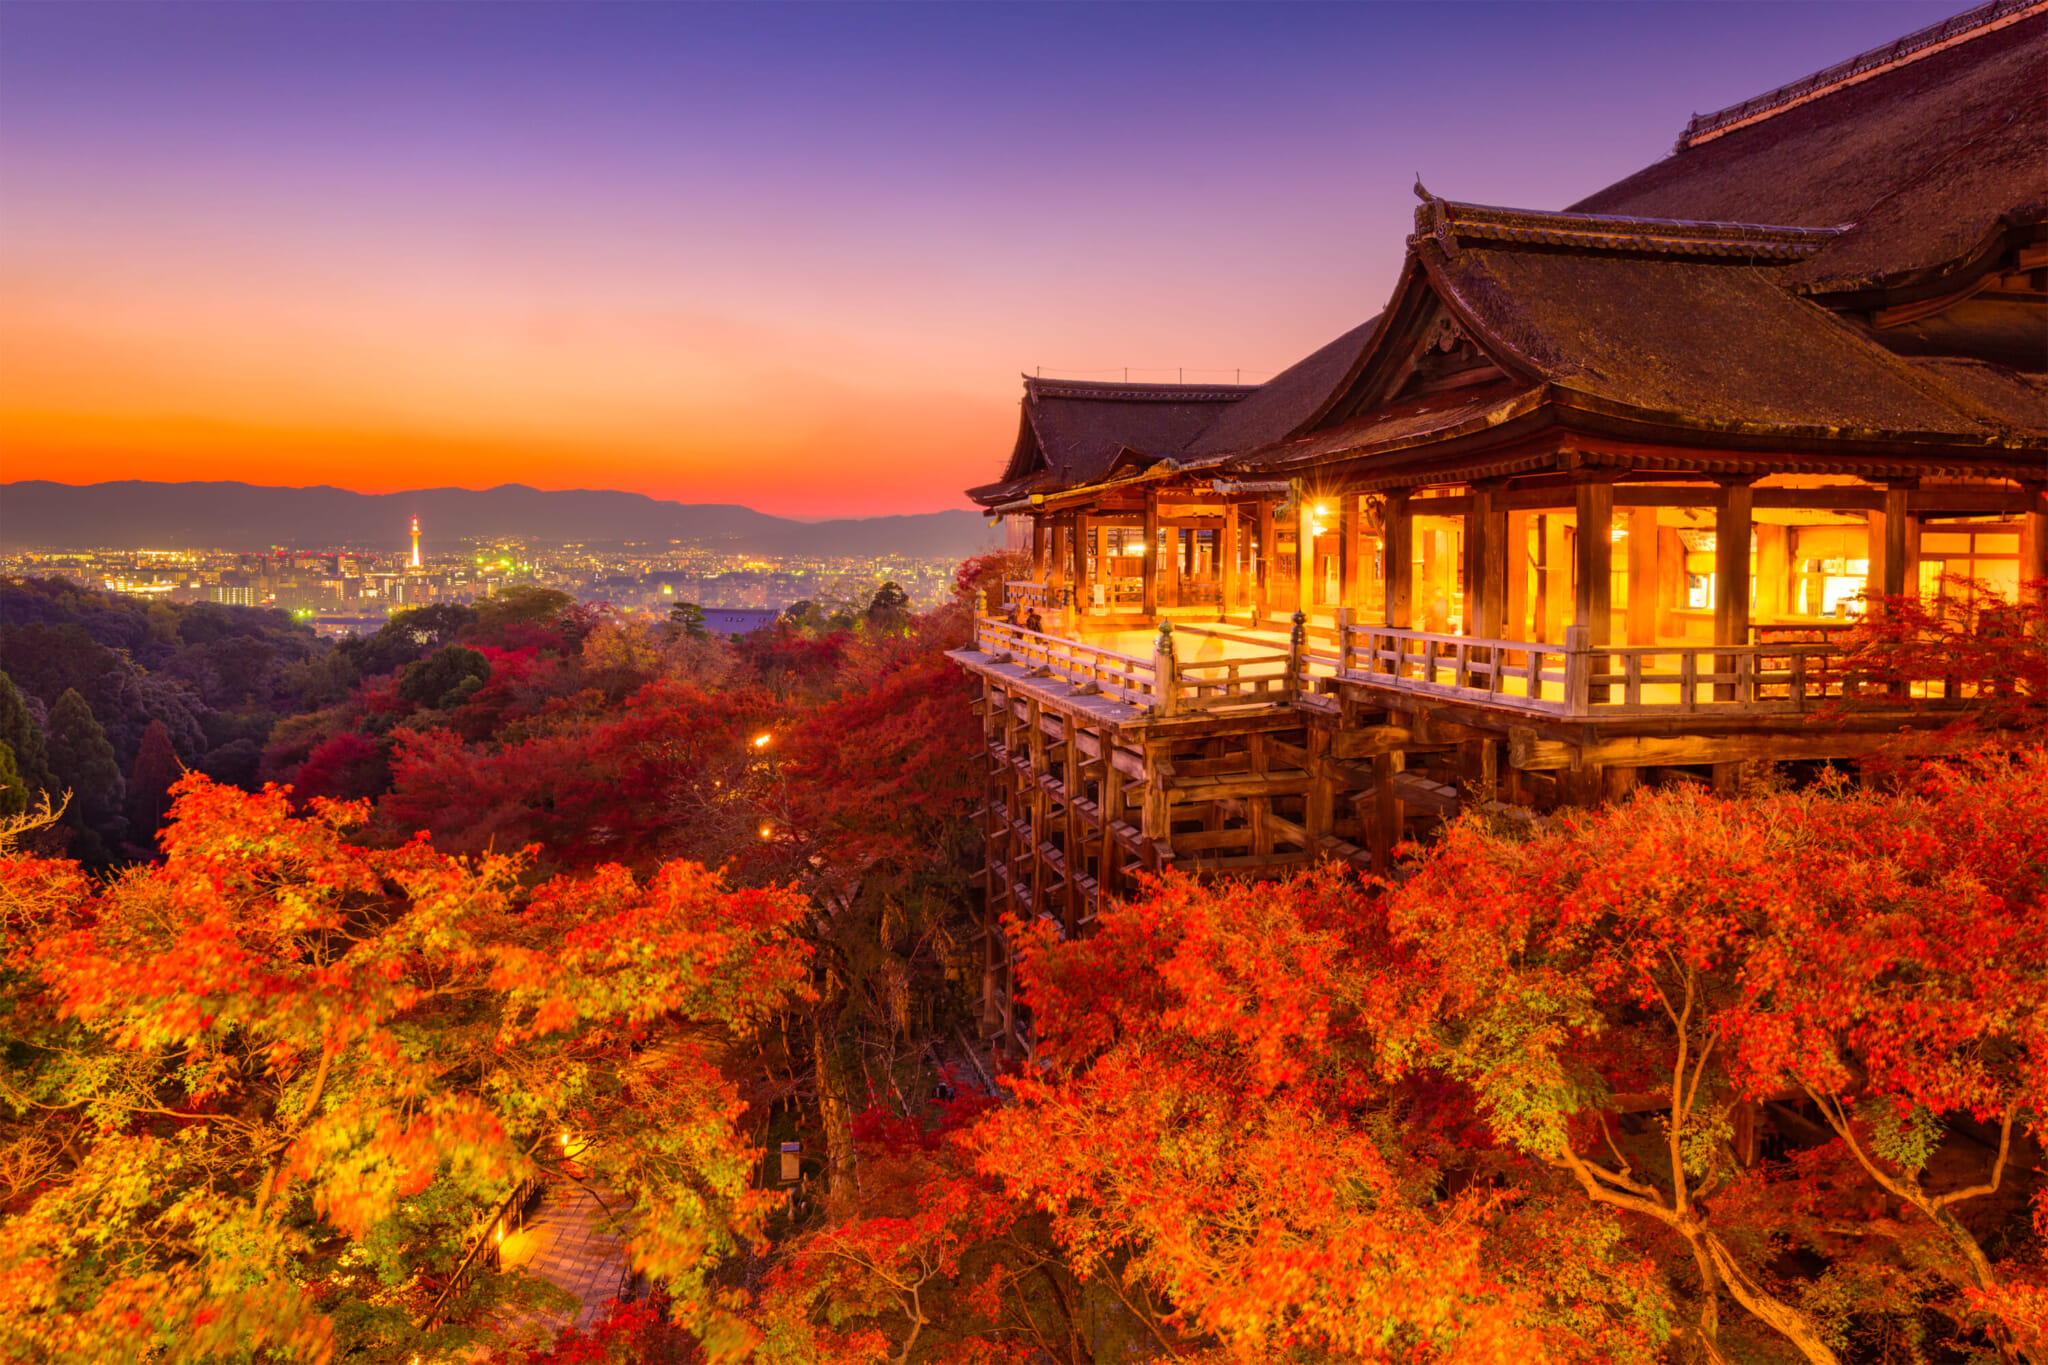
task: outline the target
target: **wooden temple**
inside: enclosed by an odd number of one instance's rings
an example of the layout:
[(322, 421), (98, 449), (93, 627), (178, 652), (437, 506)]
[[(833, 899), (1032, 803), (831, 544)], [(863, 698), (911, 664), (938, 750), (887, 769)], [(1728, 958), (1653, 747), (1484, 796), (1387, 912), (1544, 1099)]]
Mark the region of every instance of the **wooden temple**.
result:
[[(2048, 572), (2048, 3), (2001, 0), (1688, 126), (1671, 156), (1559, 213), (1488, 207), (1422, 195), (1401, 278), (1381, 313), (1258, 387), (1026, 381), (1018, 440), (1000, 480), (968, 491), (992, 515), (1030, 521), (1033, 572), (985, 610), (957, 661), (980, 679), (987, 752), (988, 1029), (1017, 1036), (1001, 914), (1048, 917), (1075, 935), (1144, 868), (1272, 876), (1327, 857), (1385, 869), (1400, 838), (1475, 803), (1512, 813), (1617, 798), (1645, 780), (1729, 783), (1745, 761), (1851, 760), (1882, 745), (1943, 743), (1926, 700), (1861, 702), (1844, 720), (1832, 641), (1876, 594), (1951, 592), (1958, 577), (2014, 597)], [(1962, 679), (1941, 705), (1968, 706), (1980, 680)]]

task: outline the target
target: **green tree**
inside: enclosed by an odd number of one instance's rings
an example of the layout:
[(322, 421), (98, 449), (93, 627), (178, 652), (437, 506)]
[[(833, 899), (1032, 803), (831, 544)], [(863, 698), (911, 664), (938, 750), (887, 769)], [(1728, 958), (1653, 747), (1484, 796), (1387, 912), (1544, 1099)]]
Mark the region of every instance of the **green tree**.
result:
[(75, 689), (66, 689), (50, 711), (46, 740), (49, 766), (56, 787), (71, 792), (71, 806), (67, 816), (76, 828), (103, 837), (119, 837), (125, 785), (111, 744), (86, 699)]
[(574, 605), (574, 599), (567, 593), (530, 584), (508, 586), (476, 606), (476, 621), (481, 632), (492, 633), (516, 623), (538, 624), (553, 621)]
[(891, 633), (900, 633), (908, 627), (911, 614), (911, 606), (907, 595), (899, 585), (892, 581), (886, 581), (877, 588), (864, 612), (864, 619), (870, 628)]
[(19, 815), (26, 811), (32, 798), (27, 787), (20, 778), (12, 749), (4, 741), (0, 741), (0, 817)]
[(703, 608), (694, 602), (678, 601), (669, 610), (669, 624), (672, 631), (688, 638), (708, 638), (709, 632), (706, 626)]
[(461, 704), (481, 688), (491, 675), (490, 663), (481, 652), (458, 645), (447, 645), (427, 658), (408, 665), (399, 679), (397, 693), (400, 698), (431, 709), (445, 710)]
[(0, 741), (11, 750), (19, 778), (31, 792), (47, 788), (50, 782), (44, 732), (11, 677), (0, 672)]

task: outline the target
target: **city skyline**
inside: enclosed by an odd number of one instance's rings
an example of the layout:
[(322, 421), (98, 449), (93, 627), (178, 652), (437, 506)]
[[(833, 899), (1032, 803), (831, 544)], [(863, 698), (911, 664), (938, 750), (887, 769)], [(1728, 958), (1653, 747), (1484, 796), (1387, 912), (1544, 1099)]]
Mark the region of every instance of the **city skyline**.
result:
[(1392, 286), (1416, 174), (1436, 193), (1556, 208), (1661, 157), (1688, 115), (1745, 98), (1956, 10), (1955, 4), (1846, 5), (941, 8), (11, 6), (0, 19), (0, 167), (11, 193), (0, 241), (0, 445), (11, 479), (229, 478), (383, 491), (425, 484), (617, 489), (808, 517), (962, 507), (960, 487), (994, 476), (1013, 434), (1016, 373), (1260, 380), (1377, 310)]

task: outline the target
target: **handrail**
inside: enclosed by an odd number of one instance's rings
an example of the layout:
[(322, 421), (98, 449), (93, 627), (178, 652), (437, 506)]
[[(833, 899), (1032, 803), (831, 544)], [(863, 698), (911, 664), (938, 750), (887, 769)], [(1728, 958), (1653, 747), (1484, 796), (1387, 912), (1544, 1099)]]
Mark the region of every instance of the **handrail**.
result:
[[(1285, 652), (1182, 661), (1173, 648), (1176, 633), (1254, 645), (1276, 642), (1203, 625), (1165, 622), (1152, 660), (1010, 623), (996, 616), (978, 616), (976, 647), (1162, 717), (1218, 708), (1290, 703), (1306, 691), (1334, 679), (1543, 716), (1582, 719), (1668, 714), (1754, 715), (1801, 714), (1859, 695), (1876, 681), (1846, 670), (1843, 645), (1823, 639), (1729, 645), (1692, 641), (1636, 645), (1592, 645), (1585, 626), (1568, 627), (1563, 641), (1512, 640), (1355, 623), (1340, 617), (1333, 648), (1313, 644), (1305, 623), (1297, 622)], [(1960, 696), (1963, 684), (1951, 680), (1947, 696)]]
[(433, 1330), (445, 1321), (447, 1304), (454, 1294), (474, 1279), (480, 1258), (487, 1248), (495, 1259), (508, 1216), (513, 1219), (515, 1231), (522, 1227), (533, 1202), (546, 1186), (540, 1177), (529, 1177), (517, 1183), (485, 1225), (463, 1260), (430, 1306), (422, 1326), (426, 1330)]

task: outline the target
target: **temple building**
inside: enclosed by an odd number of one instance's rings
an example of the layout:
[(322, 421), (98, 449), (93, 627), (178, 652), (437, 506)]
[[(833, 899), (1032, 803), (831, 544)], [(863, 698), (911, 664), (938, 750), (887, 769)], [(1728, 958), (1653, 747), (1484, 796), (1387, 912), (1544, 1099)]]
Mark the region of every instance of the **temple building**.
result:
[[(1868, 704), (1817, 724), (1846, 687), (1829, 643), (1879, 594), (1958, 592), (1963, 579), (2010, 597), (2048, 575), (2048, 0), (2000, 0), (1686, 126), (1671, 156), (1557, 213), (1421, 198), (1402, 273), (1384, 310), (1260, 386), (1025, 381), (1019, 436), (999, 479), (968, 491), (991, 515), (1030, 522), (1033, 569), (980, 617), (973, 646), (952, 656), (981, 680), (990, 772), (986, 811), (990, 1032), (1016, 1032), (999, 914), (1048, 916), (1076, 934), (1140, 867), (1273, 875), (1325, 857), (1383, 868), (1405, 832), (1476, 802), (1516, 811), (1615, 798), (1642, 781), (1729, 781), (1745, 761), (1855, 759), (1911, 728), (1938, 749), (1939, 703)], [(1980, 680), (1958, 680), (1946, 704), (1967, 707)]]

